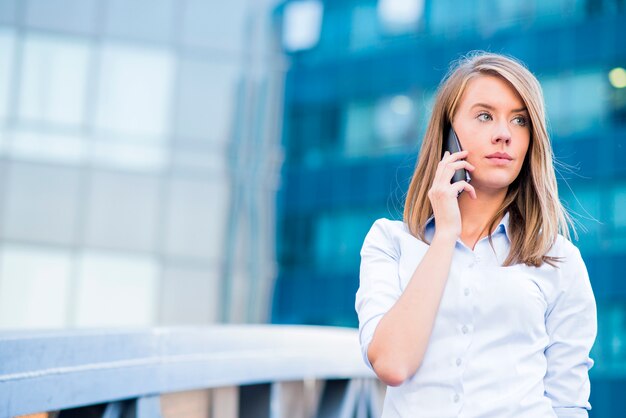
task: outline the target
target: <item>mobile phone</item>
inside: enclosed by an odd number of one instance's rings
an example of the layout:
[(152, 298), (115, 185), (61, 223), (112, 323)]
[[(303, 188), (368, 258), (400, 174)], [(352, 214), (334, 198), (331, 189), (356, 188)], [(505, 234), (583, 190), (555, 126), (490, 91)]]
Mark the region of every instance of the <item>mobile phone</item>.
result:
[[(447, 149), (451, 154), (457, 152), (462, 151), (461, 145), (459, 139), (451, 125), (448, 129), (446, 137), (444, 139), (444, 147), (442, 155)], [(469, 183), (471, 181), (471, 177), (466, 169), (463, 168), (456, 170), (450, 182), (453, 183), (464, 180)]]

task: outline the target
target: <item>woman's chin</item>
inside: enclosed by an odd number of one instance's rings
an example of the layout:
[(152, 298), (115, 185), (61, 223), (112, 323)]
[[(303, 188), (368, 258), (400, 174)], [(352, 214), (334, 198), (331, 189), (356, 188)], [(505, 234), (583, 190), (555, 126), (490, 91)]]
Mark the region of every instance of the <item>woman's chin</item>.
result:
[(492, 194), (501, 192), (506, 191), (513, 180), (508, 178), (502, 179), (492, 178), (487, 181), (483, 181), (479, 179), (473, 179), (470, 183), (475, 189)]

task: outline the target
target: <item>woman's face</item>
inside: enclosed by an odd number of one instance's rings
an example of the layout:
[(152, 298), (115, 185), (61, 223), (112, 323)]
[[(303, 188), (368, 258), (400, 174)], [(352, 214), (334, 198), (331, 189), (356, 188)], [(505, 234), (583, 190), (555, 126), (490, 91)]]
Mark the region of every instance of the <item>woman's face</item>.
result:
[(522, 167), (530, 142), (531, 131), (529, 114), (521, 97), (509, 83), (500, 77), (488, 75), (480, 75), (469, 80), (458, 106), (453, 122), (453, 126), (463, 149), (468, 151), (467, 161), (476, 167), (471, 173), (472, 179), (471, 184), (478, 190), (494, 192), (507, 188), (517, 177)]

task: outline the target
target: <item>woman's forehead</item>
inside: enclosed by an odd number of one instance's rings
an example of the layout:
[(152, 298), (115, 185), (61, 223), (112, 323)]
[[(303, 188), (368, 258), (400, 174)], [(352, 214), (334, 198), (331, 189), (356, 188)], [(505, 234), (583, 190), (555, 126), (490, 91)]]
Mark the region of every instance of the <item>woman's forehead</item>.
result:
[(522, 111), (525, 107), (524, 102), (520, 95), (508, 81), (500, 77), (491, 75), (480, 75), (471, 78), (468, 82), (466, 86), (460, 101), (460, 106), (467, 109), (479, 105), (486, 105), (496, 110), (515, 111)]

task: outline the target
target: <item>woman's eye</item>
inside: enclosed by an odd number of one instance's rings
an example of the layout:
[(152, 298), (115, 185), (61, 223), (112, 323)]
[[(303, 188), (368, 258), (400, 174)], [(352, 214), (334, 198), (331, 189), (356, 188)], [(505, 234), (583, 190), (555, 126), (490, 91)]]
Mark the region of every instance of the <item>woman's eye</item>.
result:
[(478, 118), (479, 120), (484, 122), (485, 121), (491, 120), (491, 115), (487, 113), (480, 113), (478, 116)]
[(518, 116), (514, 118), (515, 123), (516, 123), (521, 126), (526, 126), (527, 124), (527, 119), (524, 117), (522, 116)]

